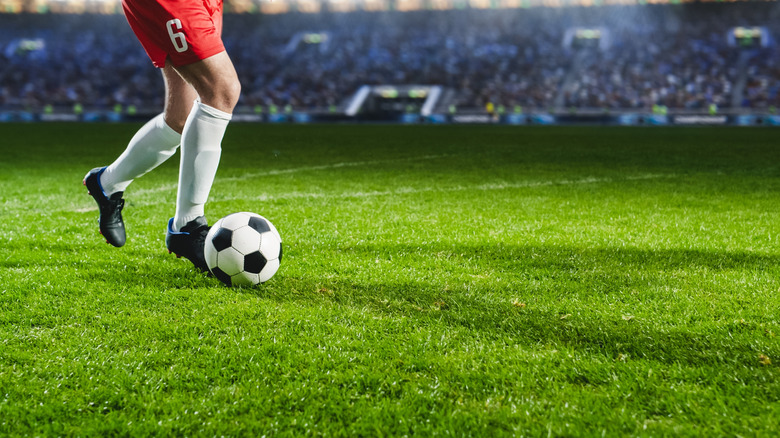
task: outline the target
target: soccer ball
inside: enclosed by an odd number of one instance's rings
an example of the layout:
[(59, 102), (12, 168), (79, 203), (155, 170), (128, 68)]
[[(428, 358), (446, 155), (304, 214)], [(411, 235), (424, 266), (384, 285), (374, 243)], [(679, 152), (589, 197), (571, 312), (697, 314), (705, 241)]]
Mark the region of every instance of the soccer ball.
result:
[(282, 241), (278, 232), (272, 223), (258, 214), (245, 212), (231, 214), (220, 219), (211, 227), (207, 235), (204, 249), (204, 253), (207, 265), (213, 275), (227, 285), (250, 286), (265, 282), (271, 278), (278, 270), (282, 257)]

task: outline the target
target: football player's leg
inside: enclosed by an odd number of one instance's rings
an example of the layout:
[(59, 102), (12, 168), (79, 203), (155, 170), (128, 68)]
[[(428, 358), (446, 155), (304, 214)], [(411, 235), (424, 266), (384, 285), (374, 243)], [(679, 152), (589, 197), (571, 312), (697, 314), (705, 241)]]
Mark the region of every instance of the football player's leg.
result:
[(171, 68), (167, 66), (163, 70), (166, 93), (165, 111), (148, 122), (133, 136), (124, 152), (110, 165), (105, 170), (99, 179), (108, 196), (117, 192), (123, 192), (133, 180), (145, 174), (160, 165), (174, 154), (180, 143), (182, 129), (193, 100), (197, 97), (195, 91)]
[(176, 71), (195, 89), (199, 98), (193, 105), (183, 127), (181, 145), (181, 157), (176, 209), (172, 229), (177, 232), (192, 221), (204, 215), (204, 207), (216, 174), (221, 153), (221, 143), (227, 126), (240, 94), (240, 85), (234, 67), (225, 51), (192, 64), (176, 67)]
[(185, 82), (172, 67), (165, 67), (163, 71), (167, 97), (164, 112), (146, 123), (134, 136), (123, 153), (110, 166), (92, 169), (84, 178), (84, 183), (97, 203), (100, 211), (99, 228), (108, 243), (118, 247), (124, 245), (126, 238), (124, 225), (121, 212), (124, 205), (123, 192), (132, 181), (158, 166), (172, 156), (180, 144), (182, 128), (192, 106), (192, 102), (197, 96), (194, 89)]
[(198, 97), (197, 93), (193, 87), (182, 78), (172, 65), (168, 62), (162, 70), (165, 83), (165, 93), (164, 112), (166, 123), (179, 134), (181, 134), (194, 102)]

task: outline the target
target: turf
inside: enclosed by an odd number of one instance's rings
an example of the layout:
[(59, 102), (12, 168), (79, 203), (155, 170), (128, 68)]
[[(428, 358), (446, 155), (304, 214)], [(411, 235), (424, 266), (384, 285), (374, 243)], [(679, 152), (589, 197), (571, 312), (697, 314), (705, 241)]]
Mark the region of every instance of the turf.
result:
[(545, 127), (232, 125), (224, 141), (222, 163), (206, 210), (212, 221), (234, 211), (253, 211), (268, 217), (282, 233), (286, 256), (276, 277), (256, 288), (227, 288), (164, 251), (164, 228), (174, 209), (177, 163), (175, 159), (136, 181), (126, 192), (128, 244), (120, 250), (105, 244), (97, 233), (96, 211), (80, 182), (85, 172), (118, 156), (138, 124), (0, 124), (0, 237), (0, 435), (56, 436), (403, 436), (770, 436), (780, 429), (780, 275), (779, 260), (780, 149), (775, 129)]

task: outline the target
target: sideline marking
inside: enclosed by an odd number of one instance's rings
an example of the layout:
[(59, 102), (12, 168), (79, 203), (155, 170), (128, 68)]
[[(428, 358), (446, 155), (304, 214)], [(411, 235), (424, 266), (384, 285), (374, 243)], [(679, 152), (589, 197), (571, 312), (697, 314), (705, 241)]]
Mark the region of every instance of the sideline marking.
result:
[(294, 192), (278, 195), (262, 195), (254, 197), (242, 198), (235, 197), (215, 198), (213, 202), (221, 202), (237, 200), (246, 200), (271, 201), (275, 200), (308, 198), (313, 199), (342, 198), (363, 198), (396, 195), (402, 195), (435, 192), (454, 192), (471, 190), (478, 191), (487, 191), (550, 186), (581, 185), (586, 184), (605, 183), (666, 178), (676, 178), (677, 174), (646, 174), (619, 178), (586, 178), (575, 180), (542, 181), (514, 183), (489, 183), (471, 186), (429, 187), (422, 188), (402, 187), (394, 190), (344, 193), (316, 193)]
[[(353, 167), (368, 166), (420, 160), (432, 160), (451, 156), (444, 153), (444, 155), (431, 155), (393, 159), (381, 160), (375, 160), (355, 162), (343, 162), (323, 165), (311, 166), (306, 166), (294, 168), (263, 171), (244, 174), (239, 176), (219, 178), (215, 179), (215, 183), (238, 181), (259, 177), (281, 175), (310, 171), (314, 171)], [(136, 191), (135, 196), (141, 196), (147, 194), (177, 189), (177, 184), (168, 184), (160, 187)]]
[[(212, 198), (210, 202), (225, 202), (241, 200), (271, 201), (289, 199), (333, 199), (364, 198), (397, 195), (409, 195), (433, 192), (484, 191), (492, 191), (512, 189), (556, 186), (579, 185), (670, 178), (677, 178), (678, 174), (644, 174), (618, 178), (599, 178), (591, 177), (573, 180), (535, 181), (512, 183), (488, 183), (471, 186), (427, 187), (422, 188), (402, 187), (392, 190), (380, 191), (337, 193), (297, 192), (275, 195), (261, 195), (253, 197), (236, 197)], [(375, 161), (371, 162), (338, 163), (320, 166), (314, 166), (252, 174), (254, 176), (260, 176), (269, 174), (290, 173), (311, 170), (320, 170), (338, 167), (358, 166), (368, 163), (384, 163), (388, 161)], [(97, 206), (86, 208), (81, 208), (73, 211), (80, 213), (84, 213), (98, 210)], [(144, 206), (160, 204), (163, 202), (135, 202), (135, 206)], [(430, 159), (442, 156), (427, 156), (413, 159)], [(245, 174), (244, 178), (237, 177), (231, 180), (236, 180), (250, 178)], [(401, 159), (407, 161), (411, 159)]]

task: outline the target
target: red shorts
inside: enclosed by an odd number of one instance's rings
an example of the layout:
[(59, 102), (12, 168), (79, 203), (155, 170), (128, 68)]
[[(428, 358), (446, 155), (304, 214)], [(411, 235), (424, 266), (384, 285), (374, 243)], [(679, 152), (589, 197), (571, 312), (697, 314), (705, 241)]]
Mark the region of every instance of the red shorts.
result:
[(122, 0), (123, 9), (128, 22), (150, 58), (156, 67), (163, 68), (168, 57), (174, 66), (187, 65), (208, 58), (225, 50), (221, 39), (222, 25), (222, 0)]

